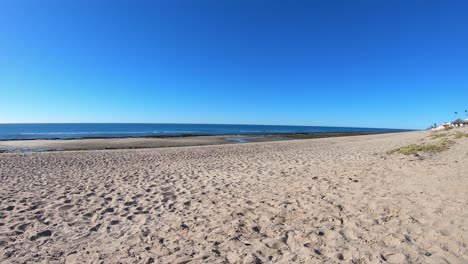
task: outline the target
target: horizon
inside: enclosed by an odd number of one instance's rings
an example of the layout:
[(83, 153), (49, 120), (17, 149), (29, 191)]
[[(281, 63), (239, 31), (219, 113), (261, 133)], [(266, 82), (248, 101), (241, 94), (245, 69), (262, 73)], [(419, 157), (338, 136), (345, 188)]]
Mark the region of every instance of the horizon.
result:
[(265, 136), (277, 134), (293, 136), (293, 135), (304, 134), (308, 135), (323, 134), (329, 136), (339, 134), (354, 135), (364, 133), (385, 133), (415, 131), (411, 130), (386, 128), (341, 127), (307, 126), (260, 125), (244, 124), (181, 124), (115, 123), (56, 123), (40, 124), (30, 123), (28, 124), (0, 124), (0, 140), (21, 140), (44, 139), (61, 139), (102, 138), (122, 138), (172, 136), (185, 136), (210, 135), (214, 136), (227, 135), (258, 135)]
[(57, 123), (226, 124), (342, 127), (413, 129), (425, 129), (434, 124), (466, 117), (467, 102), (457, 99), (468, 97), (468, 18), (466, 14), (468, 3), (461, 1), (407, 1), (378, 2), (367, 0), (358, 2), (338, 1), (296, 1), (286, 4), (280, 1), (173, 1), (169, 2), (127, 1), (89, 1), (54, 0), (43, 3), (31, 0), (19, 0), (0, 3), (0, 84), (0, 124)]

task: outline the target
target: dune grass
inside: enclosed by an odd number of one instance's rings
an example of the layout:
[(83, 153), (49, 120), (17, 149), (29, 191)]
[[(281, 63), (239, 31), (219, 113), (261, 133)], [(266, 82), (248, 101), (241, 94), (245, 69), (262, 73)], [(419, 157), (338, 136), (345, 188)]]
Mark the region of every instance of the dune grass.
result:
[(399, 148), (388, 151), (387, 154), (391, 155), (396, 153), (405, 155), (409, 155), (416, 154), (419, 152), (440, 152), (446, 150), (455, 143), (454, 141), (446, 139), (445, 139), (435, 143), (430, 143), (412, 144), (406, 145)]
[(459, 139), (464, 137), (468, 137), (468, 133), (460, 132), (462, 131), (458, 131), (453, 134), (454, 138)]
[(448, 133), (435, 133), (437, 134), (433, 134), (429, 136), (431, 139), (436, 139), (448, 136)]

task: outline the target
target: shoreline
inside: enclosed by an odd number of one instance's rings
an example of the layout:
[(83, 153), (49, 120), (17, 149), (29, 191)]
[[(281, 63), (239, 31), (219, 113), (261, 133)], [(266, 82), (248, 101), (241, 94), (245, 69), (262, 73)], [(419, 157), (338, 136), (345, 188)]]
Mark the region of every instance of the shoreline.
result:
[(5, 141), (23, 141), (46, 140), (70, 140), (93, 139), (110, 139), (133, 138), (174, 138), (197, 137), (224, 136), (291, 136), (293, 137), (298, 136), (301, 138), (313, 138), (336, 137), (344, 136), (365, 135), (395, 133), (407, 132), (420, 131), (420, 130), (403, 129), (401, 130), (377, 131), (356, 131), (334, 132), (306, 132), (276, 133), (242, 133), (212, 134), (195, 133), (189, 134), (174, 134), (156, 135), (134, 136), (103, 136), (69, 137), (34, 138), (14, 138), (10, 139), (6, 138), (0, 138), (0, 142)]
[(328, 132), (306, 133), (274, 133), (262, 134), (256, 133), (240, 134), (229, 134), (209, 135), (203, 134), (165, 135), (133, 137), (97, 137), (73, 138), (25, 139), (0, 140), (0, 153), (37, 152), (64, 151), (99, 150), (122, 149), (147, 149), (168, 147), (197, 146), (252, 143), (309, 139), (372, 135), (395, 133), (410, 132), (411, 131), (380, 131), (376, 132)]

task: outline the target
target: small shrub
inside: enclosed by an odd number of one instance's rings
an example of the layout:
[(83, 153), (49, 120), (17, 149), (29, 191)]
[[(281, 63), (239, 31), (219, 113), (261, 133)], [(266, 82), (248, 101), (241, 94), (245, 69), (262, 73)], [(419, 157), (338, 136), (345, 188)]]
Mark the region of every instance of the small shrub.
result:
[(427, 143), (417, 144), (411, 144), (392, 150), (386, 153), (390, 155), (396, 153), (405, 155), (409, 155), (416, 154), (419, 152), (438, 152), (446, 150), (452, 145), (455, 143), (454, 141), (445, 139), (444, 140), (431, 144)]

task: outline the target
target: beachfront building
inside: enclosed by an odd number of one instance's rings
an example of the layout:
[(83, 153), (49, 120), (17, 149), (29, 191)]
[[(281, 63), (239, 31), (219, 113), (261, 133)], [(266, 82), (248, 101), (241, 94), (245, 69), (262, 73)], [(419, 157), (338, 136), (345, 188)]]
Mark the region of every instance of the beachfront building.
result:
[(431, 130), (434, 131), (440, 131), (448, 129), (448, 128), (454, 126), (450, 123), (446, 122), (444, 123), (443, 123), (437, 126), (432, 128)]
[(467, 120), (463, 120), (459, 118), (458, 119), (452, 122), (451, 124), (456, 127), (460, 127), (466, 125), (468, 125), (466, 121)]

